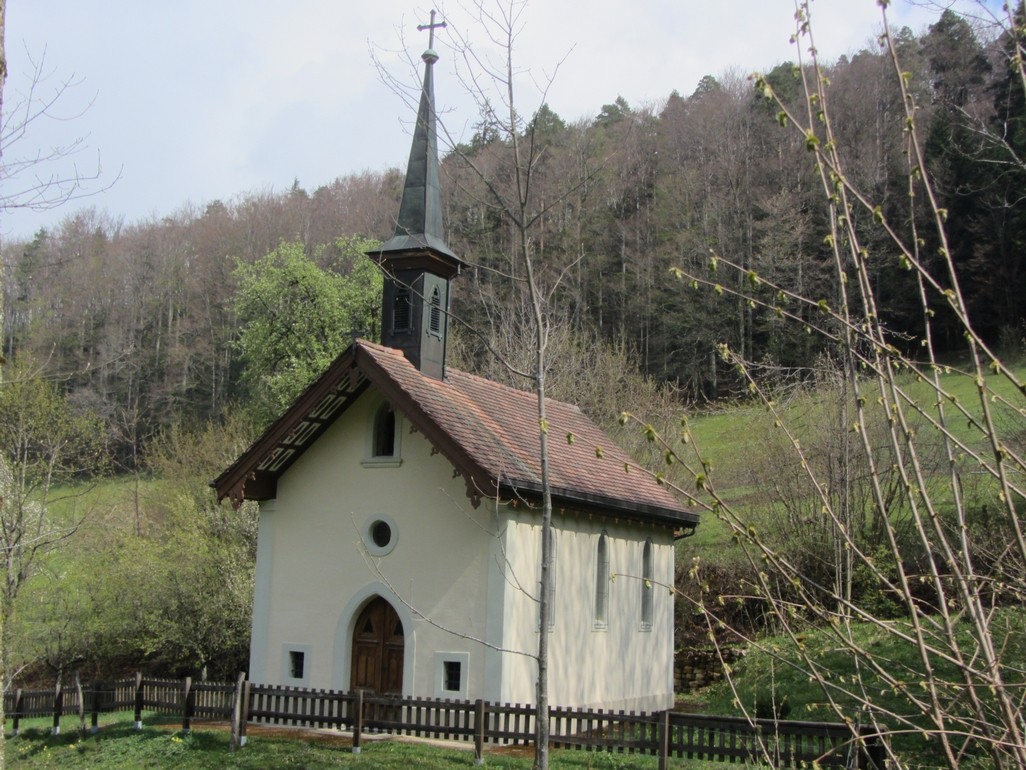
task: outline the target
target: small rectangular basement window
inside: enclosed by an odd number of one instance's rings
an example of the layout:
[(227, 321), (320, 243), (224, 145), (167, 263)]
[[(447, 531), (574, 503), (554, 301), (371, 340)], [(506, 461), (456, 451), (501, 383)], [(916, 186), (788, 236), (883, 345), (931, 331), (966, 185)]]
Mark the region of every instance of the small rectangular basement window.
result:
[(281, 649), (281, 684), (294, 687), (309, 687), (312, 648), (309, 644), (285, 643)]
[(453, 698), (464, 699), (468, 698), (470, 672), (469, 663), (469, 654), (465, 652), (437, 652), (435, 656), (435, 698)]
[(449, 660), (444, 662), (444, 678), (443, 689), (450, 692), (459, 692), (461, 688), (462, 679), (461, 675), (462, 671), (462, 665), (460, 661), (455, 661)]
[(304, 679), (305, 654), (303, 651), (291, 650), (289, 653), (289, 667), (290, 677), (294, 679)]

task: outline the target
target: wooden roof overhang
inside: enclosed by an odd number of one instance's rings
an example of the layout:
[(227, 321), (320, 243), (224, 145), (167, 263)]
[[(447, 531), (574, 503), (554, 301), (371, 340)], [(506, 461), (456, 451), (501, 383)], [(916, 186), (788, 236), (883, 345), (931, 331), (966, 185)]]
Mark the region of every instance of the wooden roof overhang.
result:
[(235, 462), (211, 483), (220, 501), (227, 496), (237, 508), (244, 500), (267, 500), (276, 497), (278, 479), (370, 385), (374, 385), (454, 466), (454, 471), (466, 480), (468, 495), (476, 506), (482, 497), (492, 495), (497, 487), (487, 472), (471, 459), (447, 433), (439, 427), (399, 385), (358, 345), (353, 345), (338, 358)]
[(389, 275), (393, 276), (397, 270), (427, 270), (447, 280), (451, 279), (460, 273), (464, 263), (456, 257), (442, 243), (441, 248), (434, 242), (430, 246), (425, 236), (407, 236), (402, 239), (393, 238), (392, 241), (401, 240), (401, 247), (391, 251), (373, 250), (365, 253), (372, 259)]
[[(699, 518), (697, 513), (667, 508), (584, 493), (580, 491), (556, 487), (551, 488), (554, 508), (572, 509), (583, 513), (612, 518), (628, 519), (660, 526), (667, 526), (677, 530), (691, 531), (698, 526)], [(520, 481), (500, 484), (500, 495), (511, 499), (522, 498), (540, 506), (542, 490), (538, 482)]]
[(259, 501), (276, 498), (277, 480), (328, 428), (347, 407), (367, 389), (369, 383), (364, 375), (355, 365), (354, 345), (332, 362), (329, 367), (293, 404), (280, 418), (270, 425), (258, 439), (230, 466), (211, 483), (217, 494), (218, 501), (228, 497), (236, 508), (246, 499)]
[[(370, 380), (396, 408), (403, 412), (441, 454), (453, 465), (455, 473), (462, 476), (466, 483), (468, 496), (475, 508), (483, 499), (496, 497), (505, 500), (530, 499), (540, 502), (542, 489), (536, 481), (510, 479), (502, 480), (478, 463), (440, 426), (377, 363), (372, 356), (365, 354), (361, 361), (361, 368)], [(589, 494), (574, 490), (552, 487), (553, 505), (609, 516), (616, 516), (684, 530), (693, 529), (699, 521), (698, 514)]]

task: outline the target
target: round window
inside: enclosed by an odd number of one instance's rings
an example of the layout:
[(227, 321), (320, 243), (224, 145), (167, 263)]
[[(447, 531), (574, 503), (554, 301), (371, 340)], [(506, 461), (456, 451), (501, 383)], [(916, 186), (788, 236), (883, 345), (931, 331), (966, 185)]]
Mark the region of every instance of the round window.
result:
[(363, 532), (363, 540), (370, 555), (376, 557), (383, 557), (392, 551), (396, 546), (398, 538), (398, 529), (394, 520), (386, 514), (377, 513), (365, 520)]
[(391, 541), (392, 535), (392, 531), (390, 525), (382, 519), (374, 523), (371, 528), (371, 538), (374, 544), (379, 548), (384, 548), (388, 546)]

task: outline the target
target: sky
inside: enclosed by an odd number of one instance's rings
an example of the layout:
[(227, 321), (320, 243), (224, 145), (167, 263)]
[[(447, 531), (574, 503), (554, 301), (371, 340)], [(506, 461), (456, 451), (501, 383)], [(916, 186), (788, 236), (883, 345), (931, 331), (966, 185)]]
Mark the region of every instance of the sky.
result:
[[(296, 180), (309, 192), (347, 173), (406, 166), (414, 108), (381, 75), (375, 60), (397, 81), (417, 87), (419, 56), (429, 41), (415, 26), (427, 22), (432, 5), (410, 0), (7, 0), (6, 32), (9, 78), (4, 93), (4, 166), (66, 148), (55, 163), (38, 163), (27, 173), (0, 179), (5, 198), (38, 176), (81, 174), (84, 197), (44, 211), (18, 207), (0, 212), (0, 243), (28, 238), (41, 227), (53, 228), (78, 210), (89, 206), (129, 225), (166, 216), (219, 199), (228, 203), (248, 194), (288, 190)], [(517, 90), (519, 107), (530, 115), (543, 99), (566, 121), (592, 117), (620, 94), (633, 106), (658, 104), (674, 90), (689, 96), (703, 75), (749, 74), (795, 58), (793, 0), (532, 0), (521, 8), (513, 51), (522, 84)], [(456, 140), (469, 138), (478, 115), (458, 76), (455, 41), (469, 40), (475, 51), (495, 59), (484, 30), (470, 11), (473, 3), (441, 2), (435, 7), (450, 26), (436, 33), (435, 89), (441, 117)], [(877, 0), (813, 0), (812, 19), (817, 49), (829, 60), (872, 46), (882, 24)], [(894, 0), (888, 14), (891, 26), (923, 31), (939, 11), (921, 2)], [(34, 83), (34, 105), (57, 96), (52, 107), (12, 137)]]

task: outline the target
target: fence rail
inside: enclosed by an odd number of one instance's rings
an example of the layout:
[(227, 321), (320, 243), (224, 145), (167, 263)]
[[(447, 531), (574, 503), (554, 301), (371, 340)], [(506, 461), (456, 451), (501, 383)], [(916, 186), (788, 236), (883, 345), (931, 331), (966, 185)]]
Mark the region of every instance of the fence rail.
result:
[[(189, 731), (192, 719), (231, 720), (233, 749), (245, 743), (247, 724), (289, 725), (298, 727), (343, 729), (352, 732), (353, 750), (359, 752), (363, 734), (396, 734), (474, 742), (476, 756), (481, 759), (485, 744), (533, 744), (537, 711), (530, 705), (373, 695), (369, 693), (295, 688), (246, 682), (241, 674), (237, 683), (145, 678), (139, 673), (133, 678), (83, 685), (77, 681), (73, 687), (44, 690), (17, 690), (4, 694), (5, 711), (17, 736), (21, 720), (30, 717), (53, 717), (54, 733), (59, 732), (60, 717), (77, 713), (84, 733), (88, 714), (94, 731), (101, 713), (133, 711), (137, 727), (141, 727), (142, 710), (181, 716), (183, 729)], [(550, 738), (553, 748), (658, 755), (662, 769), (671, 757), (731, 762), (763, 762), (776, 766), (799, 766), (816, 762), (821, 766), (884, 768), (884, 737), (866, 728), (855, 731), (846, 724), (775, 720), (690, 714), (668, 711), (646, 713), (557, 707), (550, 709)]]
[(253, 684), (248, 686), (249, 703), (246, 712), (248, 721), (270, 724), (315, 728), (349, 728), (352, 723), (352, 705), (355, 701), (355, 696), (346, 692)]

